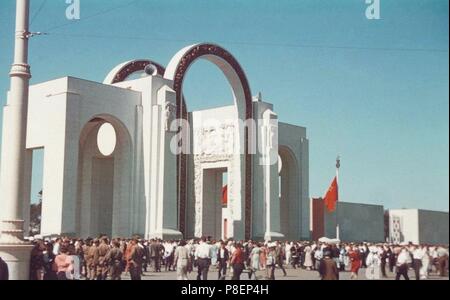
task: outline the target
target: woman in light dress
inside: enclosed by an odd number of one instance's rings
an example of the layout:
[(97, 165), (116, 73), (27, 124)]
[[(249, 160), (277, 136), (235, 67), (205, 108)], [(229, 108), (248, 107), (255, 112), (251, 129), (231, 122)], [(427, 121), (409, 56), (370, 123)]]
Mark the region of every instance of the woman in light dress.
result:
[(294, 243), (292, 241), (291, 243), (287, 241), (286, 240), (285, 247), (285, 251), (286, 265), (289, 265), (291, 262), (292, 257), (291, 252), (291, 248), (294, 247)]
[(251, 260), (251, 271), (249, 277), (250, 280), (253, 274), (254, 274), (256, 280), (256, 271), (260, 270), (260, 256), (262, 251), (261, 250), (261, 245), (258, 243), (256, 243), (250, 254)]
[(312, 266), (313, 268), (312, 253), (312, 249), (310, 245), (308, 244), (305, 248), (304, 250), (305, 254), (304, 266), (307, 270), (311, 270)]
[(176, 265), (177, 275), (177, 280), (188, 280), (187, 274), (190, 256), (190, 251), (188, 247), (186, 247), (186, 243), (185, 241), (181, 241), (178, 247), (176, 248), (174, 256), (174, 264)]
[(366, 267), (367, 265), (366, 272), (366, 279), (372, 280), (379, 279), (380, 279), (380, 270), (381, 260), (379, 254), (379, 249), (375, 246), (371, 246), (370, 245), (369, 250), (370, 251), (366, 259)]
[(424, 246), (422, 249), (424, 256), (423, 254), (422, 261), (422, 266), (420, 269), (420, 278), (423, 280), (427, 279), (429, 274), (430, 258), (429, 254), (429, 250), (427, 246)]

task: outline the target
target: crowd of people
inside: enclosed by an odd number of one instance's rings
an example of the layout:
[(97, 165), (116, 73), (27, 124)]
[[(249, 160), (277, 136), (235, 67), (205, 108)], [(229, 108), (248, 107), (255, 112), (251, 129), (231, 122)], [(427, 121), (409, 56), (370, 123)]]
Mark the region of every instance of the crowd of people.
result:
[(412, 269), (417, 280), (426, 279), (433, 273), (444, 277), (448, 276), (448, 267), (449, 255), (447, 246), (374, 244), (366, 243), (326, 243), (301, 241), (297, 242), (267, 242), (223, 240), (218, 241), (206, 238), (176, 241), (164, 241), (156, 239), (146, 240), (137, 238), (125, 239), (113, 239), (104, 236), (94, 239), (57, 238), (44, 240), (35, 240), (30, 262), (30, 280), (121, 280), (124, 273), (128, 273), (131, 280), (140, 280), (146, 272), (176, 272), (177, 280), (187, 280), (189, 273), (195, 272), (197, 280), (207, 280), (209, 272), (215, 268), (217, 272), (217, 280), (223, 280), (228, 276), (233, 280), (239, 280), (243, 275), (251, 279), (264, 279), (275, 280), (276, 270), (280, 270), (283, 276), (287, 276), (286, 268), (298, 268), (317, 273), (322, 280), (339, 280), (340, 272), (350, 272), (350, 279), (358, 279), (361, 269), (365, 269), (365, 279), (376, 279), (387, 278), (388, 271), (394, 274), (397, 280), (402, 278), (409, 280), (408, 272)]

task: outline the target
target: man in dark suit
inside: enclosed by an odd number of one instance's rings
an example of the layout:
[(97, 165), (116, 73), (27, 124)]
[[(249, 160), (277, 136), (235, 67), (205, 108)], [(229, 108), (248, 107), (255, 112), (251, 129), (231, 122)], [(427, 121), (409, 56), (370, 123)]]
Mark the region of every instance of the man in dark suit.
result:
[(148, 266), (148, 265), (150, 262), (150, 253), (148, 244), (144, 241), (142, 241), (140, 242), (143, 247), (143, 255), (144, 253), (143, 262), (143, 272), (147, 272)]
[(218, 280), (224, 280), (226, 276), (227, 268), (227, 263), (229, 259), (229, 252), (226, 248), (225, 242), (222, 241), (219, 250), (218, 248), (217, 259), (219, 266)]
[(383, 248), (383, 252), (382, 252), (380, 257), (381, 261), (381, 265), (380, 265), (382, 276), (383, 278), (387, 278), (386, 269), (386, 265), (389, 258), (389, 253), (388, 255), (387, 247), (384, 246)]
[(279, 244), (278, 240), (276, 243), (276, 263), (282, 271), (285, 278), (287, 275), (287, 273), (284, 267), (285, 251), (285, 247)]
[(8, 266), (4, 260), (0, 257), (0, 281), (5, 281), (9, 279), (9, 273)]
[(150, 261), (153, 262), (154, 270), (154, 272), (161, 272), (161, 249), (162, 245), (160, 245), (159, 241), (155, 240), (152, 240), (150, 246), (149, 251)]

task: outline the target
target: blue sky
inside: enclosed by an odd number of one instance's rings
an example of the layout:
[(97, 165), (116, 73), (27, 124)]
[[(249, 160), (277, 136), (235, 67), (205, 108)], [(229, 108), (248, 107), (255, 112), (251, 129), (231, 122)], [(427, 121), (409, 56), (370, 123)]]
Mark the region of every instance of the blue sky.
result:
[[(236, 56), (246, 72), (254, 94), (261, 91), (266, 100), (273, 103), (282, 121), (307, 127), (310, 140), (310, 196), (323, 196), (334, 175), (334, 163), (337, 153), (341, 155), (340, 197), (341, 201), (381, 204), (388, 208), (414, 207), (449, 211), (449, 63), (448, 59), (449, 27), (449, 2), (445, 0), (381, 0), (381, 20), (368, 20), (365, 16), (365, 0), (326, 0), (266, 1), (262, 0), (166, 1), (146, 0), (134, 1), (118, 0), (81, 0), (81, 21), (68, 21), (65, 16), (66, 0), (48, 0), (36, 16), (44, 0), (31, 0), (32, 31), (49, 32), (47, 36), (33, 37), (30, 47), (30, 62), (33, 74), (32, 84), (68, 75), (100, 82), (114, 66), (123, 61), (135, 58), (149, 58), (166, 65), (177, 51), (188, 44), (205, 41), (219, 43)], [(185, 92), (191, 110), (231, 104), (231, 92), (222, 74), (213, 65), (200, 61), (191, 69), (185, 84)], [(1, 0), (0, 5), (0, 103), (4, 104), (9, 84), (8, 74), (13, 54), (14, 0)], [(33, 180), (33, 196), (41, 189), (42, 153), (36, 159)]]

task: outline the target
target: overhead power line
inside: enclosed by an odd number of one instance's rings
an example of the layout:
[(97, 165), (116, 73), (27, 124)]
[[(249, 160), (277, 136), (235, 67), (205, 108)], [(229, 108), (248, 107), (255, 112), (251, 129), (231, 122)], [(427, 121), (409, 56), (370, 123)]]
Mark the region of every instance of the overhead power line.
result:
[(47, 1), (48, 0), (43, 0), (41, 3), (41, 4), (34, 15), (33, 16), (30, 22), (30, 26), (32, 25), (35, 20), (41, 12), (45, 5)]
[(60, 28), (65, 27), (72, 25), (77, 24), (83, 21), (94, 18), (99, 16), (104, 15), (116, 10), (130, 6), (142, 0), (134, 0), (125, 4), (116, 6), (99, 12), (88, 16), (83, 16), (81, 19), (77, 20), (73, 20), (57, 25), (56, 25), (45, 30), (43, 31), (47, 32), (55, 30)]
[[(306, 44), (284, 43), (255, 42), (225, 41), (215, 40), (215, 42), (224, 44), (262, 47), (304, 48), (321, 49), (351, 50), (368, 51), (414, 52), (449, 53), (449, 49), (427, 48), (393, 47), (365, 47), (345, 45)], [(85, 34), (63, 33), (55, 33), (54, 30), (75, 24), (77, 24), (82, 21), (95, 18), (109, 13), (113, 11), (133, 5), (142, 0), (134, 0), (125, 4), (113, 7), (88, 16), (86, 16), (79, 20), (75, 20), (54, 26), (40, 32), (38, 33), (41, 35), (46, 35), (77, 38), (98, 39), (111, 39), (134, 40), (159, 41), (162, 42), (174, 42), (193, 43), (197, 41), (185, 39), (180, 39), (160, 38), (136, 36), (105, 35), (101, 34)], [(33, 18), (34, 20), (45, 5), (46, 0), (44, 0)]]
[[(269, 47), (298, 48), (332, 49), (352, 50), (373, 51), (383, 51), (406, 52), (425, 52), (448, 53), (449, 49), (427, 48), (387, 47), (365, 47), (341, 45), (308, 44), (280, 43), (258, 42), (248, 42), (216, 40), (215, 42), (220, 43), (234, 45)], [(47, 33), (50, 35), (65, 37), (96, 39), (112, 39), (135, 40), (157, 41), (166, 42), (172, 42), (195, 43), (195, 40), (181, 39), (158, 38), (135, 36), (106, 35), (98, 34), (82, 34), (60, 33)]]

